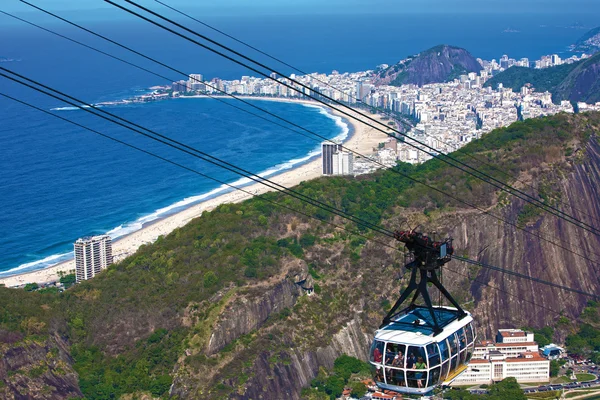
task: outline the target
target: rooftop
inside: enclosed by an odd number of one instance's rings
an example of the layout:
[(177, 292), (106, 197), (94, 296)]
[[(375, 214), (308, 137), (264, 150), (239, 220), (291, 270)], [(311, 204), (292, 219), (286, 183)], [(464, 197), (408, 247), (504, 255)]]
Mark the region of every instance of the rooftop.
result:
[[(397, 318), (389, 324), (376, 332), (376, 339), (401, 343), (424, 345), (433, 342), (433, 329), (431, 328), (433, 321), (431, 315), (427, 309), (423, 307), (419, 307)], [(468, 312), (466, 317), (461, 320), (457, 320), (457, 313), (456, 309), (447, 307), (441, 307), (435, 309), (435, 315), (443, 332), (435, 338), (439, 340), (446, 338), (449, 335), (472, 321), (471, 315)]]

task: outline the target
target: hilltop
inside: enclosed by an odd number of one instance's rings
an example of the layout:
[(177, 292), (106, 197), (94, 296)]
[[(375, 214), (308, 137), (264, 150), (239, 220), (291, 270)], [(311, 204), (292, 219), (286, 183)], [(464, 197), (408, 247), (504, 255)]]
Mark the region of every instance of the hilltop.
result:
[(417, 55), (408, 58), (378, 73), (375, 79), (375, 84), (387, 84), (397, 86), (404, 84), (415, 84), (420, 86), (431, 83), (438, 83), (451, 81), (466, 73), (482, 71), (482, 67), (476, 59), (466, 50), (462, 48), (446, 45), (440, 45), (429, 49)]
[(487, 81), (484, 86), (489, 86), (496, 88), (500, 82), (505, 87), (518, 91), (526, 84), (531, 84), (536, 91), (541, 92), (547, 91), (552, 93), (555, 103), (561, 100), (578, 101), (593, 103), (600, 101), (600, 52), (592, 57), (574, 63), (540, 69), (513, 66), (495, 76)]
[[(300, 390), (343, 353), (366, 360), (370, 336), (406, 281), (403, 252), (394, 249), (399, 243), (364, 230), (329, 213), (278, 193), (269, 193), (239, 204), (223, 204), (152, 244), (142, 246), (139, 251), (96, 277), (59, 294), (0, 288), (0, 398), (65, 399), (69, 398), (106, 399), (132, 394), (139, 396), (215, 399), (300, 398)], [(544, 279), (566, 282), (590, 292), (600, 291), (600, 283), (593, 279), (595, 264), (561, 250), (437, 192), (420, 185), (389, 169), (368, 176), (322, 178), (303, 183), (294, 190), (342, 209), (355, 216), (392, 230), (419, 225), (424, 232), (436, 231), (454, 237), (455, 253)], [(526, 120), (486, 134), (481, 140), (468, 144), (462, 150), (497, 166), (479, 165), (481, 171), (506, 181), (506, 172), (533, 185), (532, 194), (570, 213), (585, 213), (586, 218), (600, 219), (600, 207), (595, 194), (600, 191), (600, 147), (595, 139), (600, 131), (600, 112)], [(444, 282), (459, 302), (473, 312), (482, 337), (501, 326), (555, 326), (558, 340), (577, 328), (569, 321), (578, 318), (588, 299), (453, 261), (444, 273)], [(427, 183), (579, 252), (582, 242), (591, 249), (600, 247), (600, 238), (545, 215), (436, 159), (418, 165), (398, 164), (396, 171)], [(472, 165), (473, 160), (460, 151), (453, 156)], [(293, 208), (314, 217), (310, 218), (273, 203)], [(547, 307), (537, 311), (530, 301)], [(547, 309), (562, 311), (555, 315)]]

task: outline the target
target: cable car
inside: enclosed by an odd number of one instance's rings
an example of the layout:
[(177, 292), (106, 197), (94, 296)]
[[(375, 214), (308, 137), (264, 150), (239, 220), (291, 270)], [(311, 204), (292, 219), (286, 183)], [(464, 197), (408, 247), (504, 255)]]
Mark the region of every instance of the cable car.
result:
[[(438, 280), (436, 270), (451, 259), (453, 251), (451, 238), (441, 243), (432, 241), (426, 236), (412, 231), (396, 233), (396, 238), (405, 243), (412, 260), (405, 266), (412, 271), (409, 285), (384, 319), (380, 327), (375, 333), (370, 352), (370, 361), (374, 380), (380, 388), (408, 394), (427, 394), (437, 386), (450, 383), (466, 369), (472, 355), (476, 339), (476, 335), (471, 314), (463, 310)], [(433, 284), (455, 307), (433, 306), (429, 294), (428, 283)], [(398, 308), (413, 294), (412, 302), (404, 309), (398, 312)], [(426, 305), (415, 304), (420, 294)]]

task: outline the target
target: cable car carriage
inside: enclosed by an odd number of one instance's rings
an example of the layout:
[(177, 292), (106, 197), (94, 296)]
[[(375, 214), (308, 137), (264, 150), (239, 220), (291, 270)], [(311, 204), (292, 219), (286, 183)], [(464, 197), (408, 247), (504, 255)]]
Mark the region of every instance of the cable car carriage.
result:
[[(439, 281), (435, 271), (450, 260), (453, 251), (451, 238), (441, 242), (435, 242), (426, 236), (412, 231), (396, 232), (396, 238), (404, 243), (413, 259), (405, 267), (412, 271), (409, 285), (384, 319), (380, 327), (376, 332), (370, 351), (370, 362), (376, 384), (381, 388), (402, 393), (419, 394), (429, 393), (437, 386), (450, 383), (466, 369), (473, 353), (476, 336), (472, 316), (461, 308)], [(433, 306), (428, 291), (428, 283), (433, 284), (454, 307)], [(406, 308), (397, 311), (412, 293), (413, 299)], [(425, 305), (416, 305), (419, 294), (423, 298)]]

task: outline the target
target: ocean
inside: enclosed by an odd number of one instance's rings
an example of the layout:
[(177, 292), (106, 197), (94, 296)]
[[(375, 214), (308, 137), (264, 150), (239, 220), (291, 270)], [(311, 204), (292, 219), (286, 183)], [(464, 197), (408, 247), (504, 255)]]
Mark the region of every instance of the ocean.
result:
[[(221, 185), (5, 99), (0, 99), (0, 236), (0, 276), (45, 267), (69, 256), (73, 241), (82, 236), (105, 233), (118, 237), (138, 229), (141, 225), (217, 193)], [(578, 26), (593, 27), (598, 15), (591, 13), (583, 15), (454, 14), (430, 12), (425, 14), (313, 15), (280, 15), (211, 17), (206, 21), (308, 72), (354, 71), (370, 69), (381, 63), (391, 63), (437, 44), (446, 43), (467, 48), (473, 55), (486, 59), (499, 58), (502, 54), (533, 59), (552, 53), (567, 55), (567, 47), (586, 31)], [(110, 111), (252, 171), (272, 174), (299, 165), (318, 154), (318, 142), (276, 126), (210, 99), (178, 99), (145, 104), (108, 107)], [(0, 59), (18, 60), (0, 64), (91, 103), (127, 98), (168, 82), (0, 15)], [(253, 74), (241, 67), (219, 58), (141, 22), (113, 19), (88, 21), (80, 15), (83, 24), (186, 72), (227, 79)], [(164, 147), (81, 111), (71, 110), (64, 104), (1, 79), (0, 91), (20, 98), (52, 112), (189, 166), (218, 179), (230, 182), (239, 181), (239, 176)], [(330, 138), (348, 135), (347, 125), (340, 119), (327, 114), (323, 108), (275, 102), (259, 102), (259, 106)], [(131, 56), (71, 27), (46, 19), (40, 19), (42, 25), (142, 65), (177, 81), (183, 77)], [(249, 51), (228, 40), (223, 41), (245, 52)], [(285, 73), (295, 72), (284, 66), (276, 66)], [(214, 36), (212, 32), (197, 26), (199, 31)], [(34, 18), (35, 14), (23, 13), (21, 17)], [(276, 63), (256, 56), (269, 64)]]

